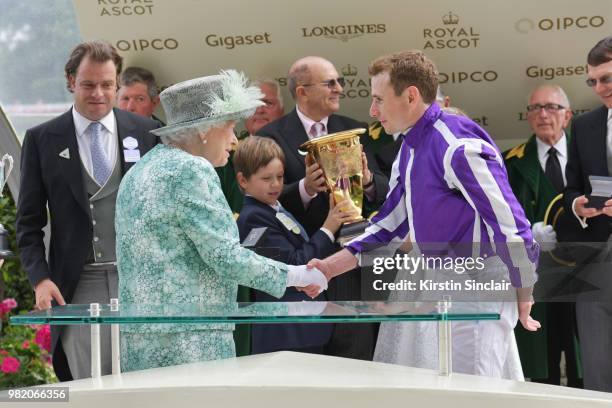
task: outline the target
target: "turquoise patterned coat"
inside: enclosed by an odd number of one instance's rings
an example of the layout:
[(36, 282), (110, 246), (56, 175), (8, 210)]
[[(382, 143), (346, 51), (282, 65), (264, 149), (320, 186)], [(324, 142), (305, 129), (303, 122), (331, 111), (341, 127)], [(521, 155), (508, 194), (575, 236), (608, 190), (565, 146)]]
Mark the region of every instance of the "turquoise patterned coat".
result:
[[(119, 276), (119, 296), (121, 304), (216, 304), (234, 307), (238, 285), (253, 287), (280, 298), (286, 289), (287, 265), (259, 256), (240, 245), (238, 230), (222, 191), (219, 179), (212, 165), (204, 159), (190, 154), (178, 148), (158, 145), (142, 158), (123, 178), (118, 193), (116, 211), (117, 257)], [(232, 324), (186, 325), (170, 324), (122, 326), (122, 363), (124, 371), (213, 359), (231, 357), (233, 353)]]

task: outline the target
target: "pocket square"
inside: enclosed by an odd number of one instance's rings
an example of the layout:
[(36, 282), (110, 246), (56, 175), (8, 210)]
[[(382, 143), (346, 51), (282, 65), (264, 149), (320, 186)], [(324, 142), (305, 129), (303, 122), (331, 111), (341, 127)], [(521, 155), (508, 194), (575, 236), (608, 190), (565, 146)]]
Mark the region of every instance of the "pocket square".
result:
[(61, 152), (60, 151), (59, 156), (66, 159), (70, 159), (69, 149), (67, 148)]

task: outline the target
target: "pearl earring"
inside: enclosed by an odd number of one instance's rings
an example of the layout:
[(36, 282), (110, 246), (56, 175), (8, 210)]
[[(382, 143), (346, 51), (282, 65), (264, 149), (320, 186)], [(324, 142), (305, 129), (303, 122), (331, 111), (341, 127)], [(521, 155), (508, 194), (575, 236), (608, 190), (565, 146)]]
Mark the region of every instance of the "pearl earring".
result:
[(202, 142), (202, 144), (207, 144), (207, 139), (203, 139)]

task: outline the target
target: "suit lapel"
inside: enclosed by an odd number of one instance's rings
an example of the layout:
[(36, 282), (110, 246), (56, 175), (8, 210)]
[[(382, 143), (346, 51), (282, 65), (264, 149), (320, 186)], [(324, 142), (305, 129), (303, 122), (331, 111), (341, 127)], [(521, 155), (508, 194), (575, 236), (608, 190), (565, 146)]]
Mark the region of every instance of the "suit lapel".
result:
[(605, 106), (601, 106), (597, 114), (596, 120), (591, 122), (591, 128), (593, 136), (592, 145), (592, 157), (595, 161), (594, 166), (598, 174), (606, 176), (610, 175), (607, 163), (607, 116), (608, 110)]
[[(283, 135), (292, 135), (286, 138), (286, 142), (289, 148), (296, 160), (295, 162), (299, 164), (304, 172), (305, 172), (304, 156), (299, 153), (299, 146), (309, 140), (303, 125), (299, 118), (295, 109), (288, 115), (288, 117), (283, 131)], [(286, 161), (290, 161), (288, 157)]]
[(279, 230), (283, 231), (286, 237), (294, 246), (299, 245), (303, 242), (303, 238), (300, 234), (296, 234), (288, 230), (283, 224), (276, 216), (276, 211), (272, 207), (257, 200), (249, 196), (245, 196), (244, 203), (245, 206), (249, 205), (254, 206), (260, 208), (268, 214), (272, 218), (273, 218)]
[[(517, 166), (517, 169), (529, 187), (533, 191), (536, 202), (538, 200), (538, 196), (540, 179), (543, 174), (538, 158), (537, 145), (535, 138), (535, 136), (532, 136), (527, 143), (525, 147), (525, 154), (520, 160), (520, 165)], [(545, 181), (551, 184), (546, 179)]]
[[(53, 152), (58, 162), (63, 174), (69, 185), (75, 199), (89, 217), (90, 213), (88, 206), (88, 200), (83, 181), (83, 170), (77, 141), (75, 128), (71, 109), (69, 111), (62, 115), (61, 119), (57, 126), (49, 130), (56, 141), (57, 151)], [(67, 148), (69, 157), (68, 159), (64, 153)]]

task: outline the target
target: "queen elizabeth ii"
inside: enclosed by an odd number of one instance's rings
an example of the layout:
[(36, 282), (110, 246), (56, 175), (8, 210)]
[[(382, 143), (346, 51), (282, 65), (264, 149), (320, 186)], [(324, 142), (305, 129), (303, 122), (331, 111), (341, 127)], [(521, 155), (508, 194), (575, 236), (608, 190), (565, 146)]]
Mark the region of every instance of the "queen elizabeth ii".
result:
[[(123, 178), (117, 198), (116, 223), (120, 304), (161, 305), (178, 305), (201, 304), (230, 305), (235, 302), (238, 284), (253, 287), (280, 298), (288, 286), (328, 287), (326, 279), (318, 270), (308, 272), (305, 267), (290, 266), (259, 256), (240, 245), (237, 227), (221, 189), (220, 182), (214, 168), (226, 164), (235, 139), (234, 128), (236, 121), (249, 116), (262, 104), (260, 89), (246, 86), (247, 80), (241, 73), (229, 70), (216, 75), (189, 80), (167, 88), (160, 96), (169, 124), (154, 131), (162, 142), (143, 157)], [(121, 348), (123, 372), (200, 361), (233, 357), (235, 353), (231, 324), (160, 324), (122, 326)]]

